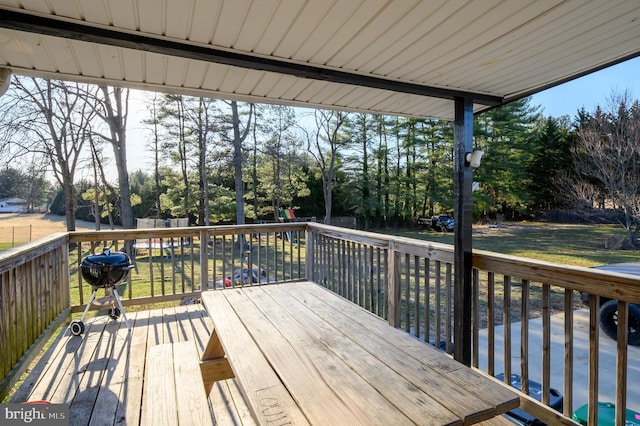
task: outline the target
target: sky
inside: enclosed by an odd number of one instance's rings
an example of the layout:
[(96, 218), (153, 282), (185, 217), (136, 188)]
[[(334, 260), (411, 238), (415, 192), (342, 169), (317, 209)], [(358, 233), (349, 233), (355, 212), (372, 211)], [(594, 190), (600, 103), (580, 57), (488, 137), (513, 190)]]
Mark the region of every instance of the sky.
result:
[(532, 105), (541, 105), (543, 109), (542, 113), (546, 116), (559, 117), (563, 115), (574, 117), (579, 109), (583, 107), (589, 112), (593, 112), (598, 104), (603, 107), (608, 106), (608, 101), (613, 93), (620, 94), (628, 90), (631, 94), (633, 99), (640, 99), (640, 58), (635, 58), (555, 87), (532, 96)]

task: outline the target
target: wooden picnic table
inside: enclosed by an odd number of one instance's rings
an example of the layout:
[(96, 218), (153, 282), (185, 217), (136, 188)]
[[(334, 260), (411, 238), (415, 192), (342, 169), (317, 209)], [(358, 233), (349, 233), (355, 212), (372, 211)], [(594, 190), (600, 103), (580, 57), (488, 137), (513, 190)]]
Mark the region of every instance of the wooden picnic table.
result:
[(258, 424), (372, 425), (431, 424), (445, 425), (471, 424), (487, 420), (518, 407), (520, 398), (511, 389), (473, 369), (455, 361), (443, 352), (389, 325), (385, 321), (319, 285), (309, 282), (290, 282), (202, 292), (202, 300), (213, 322), (214, 330), (202, 357), (201, 368), (206, 389), (210, 389), (214, 381), (235, 376)]

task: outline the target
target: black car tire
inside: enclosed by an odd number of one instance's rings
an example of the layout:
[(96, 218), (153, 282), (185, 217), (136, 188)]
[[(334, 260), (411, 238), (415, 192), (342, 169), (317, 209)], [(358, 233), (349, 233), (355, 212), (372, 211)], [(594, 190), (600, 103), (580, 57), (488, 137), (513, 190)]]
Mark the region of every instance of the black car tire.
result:
[[(618, 312), (616, 300), (610, 300), (602, 305), (600, 312), (600, 323), (603, 331), (606, 335), (615, 340), (617, 339), (617, 318)], [(628, 344), (636, 346), (640, 344), (640, 305), (629, 303), (628, 308), (629, 313), (628, 324), (629, 329), (628, 336)]]

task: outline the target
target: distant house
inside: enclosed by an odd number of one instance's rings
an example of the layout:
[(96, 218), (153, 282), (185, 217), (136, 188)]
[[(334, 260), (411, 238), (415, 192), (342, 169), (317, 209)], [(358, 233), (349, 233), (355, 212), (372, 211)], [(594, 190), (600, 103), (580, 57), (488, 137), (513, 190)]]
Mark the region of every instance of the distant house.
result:
[(18, 213), (27, 211), (27, 203), (24, 199), (18, 198), (4, 198), (0, 200), (0, 213)]

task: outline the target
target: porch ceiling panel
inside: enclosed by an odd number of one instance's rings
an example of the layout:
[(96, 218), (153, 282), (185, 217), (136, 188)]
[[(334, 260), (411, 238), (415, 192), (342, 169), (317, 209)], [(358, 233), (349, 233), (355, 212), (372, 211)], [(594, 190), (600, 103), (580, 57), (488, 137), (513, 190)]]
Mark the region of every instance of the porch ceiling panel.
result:
[(448, 119), (453, 119), (453, 98), (463, 96), (473, 97), (475, 112), (545, 89), (640, 54), (640, 2), (636, 0), (541, 0), (526, 2), (511, 0), (332, 0), (314, 1), (290, 0), (50, 0), (0, 0), (0, 66), (8, 67), (21, 74), (122, 85), (129, 87), (252, 101)]

